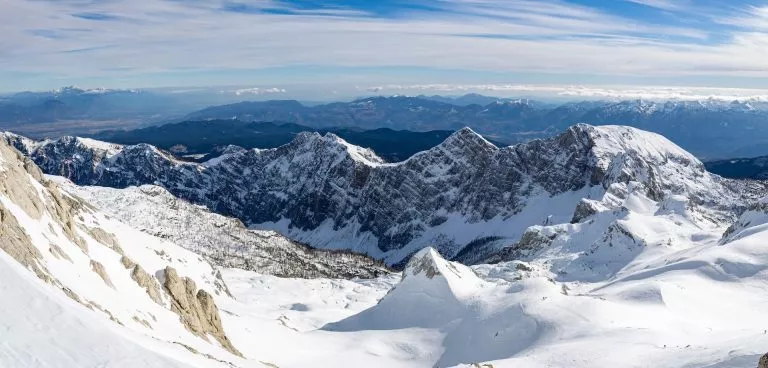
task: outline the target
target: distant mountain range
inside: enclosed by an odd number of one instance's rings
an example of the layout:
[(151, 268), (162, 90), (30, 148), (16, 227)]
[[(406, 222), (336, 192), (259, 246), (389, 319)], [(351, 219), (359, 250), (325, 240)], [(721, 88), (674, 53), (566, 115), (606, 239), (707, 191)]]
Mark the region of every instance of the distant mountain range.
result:
[(747, 179), (768, 180), (768, 156), (760, 156), (752, 158), (741, 158), (713, 161), (705, 163), (706, 168), (711, 172), (727, 178), (742, 179)]
[[(508, 99), (469, 94), (461, 96), (375, 97), (362, 98), (351, 102), (338, 102), (322, 104), (304, 104), (294, 99), (229, 103), (250, 97), (208, 89), (201, 92), (146, 91), (97, 89), (93, 90), (67, 87), (47, 92), (26, 92), (0, 97), (0, 128), (40, 138), (74, 134), (85, 135), (107, 129), (135, 129), (163, 123), (181, 123), (189, 121), (240, 120), (246, 122), (265, 122), (298, 124), (309, 130), (328, 132), (344, 129), (352, 131), (368, 131), (382, 128), (415, 132), (452, 131), (468, 126), (488, 138), (500, 142), (514, 144), (554, 136), (577, 122), (595, 125), (626, 125), (662, 134), (703, 160), (715, 160), (736, 157), (752, 157), (768, 154), (768, 101), (721, 101), (715, 100), (658, 102), (642, 100), (620, 101), (582, 101), (555, 105), (528, 99)], [(389, 158), (400, 159), (405, 155), (399, 152), (388, 153), (379, 149), (379, 153)], [(282, 138), (268, 147), (286, 143)], [(91, 122), (84, 128), (79, 122)], [(216, 105), (187, 113), (211, 104)], [(351, 135), (338, 134), (348, 140)], [(356, 143), (366, 145), (365, 139)]]
[(681, 101), (656, 102), (641, 100), (615, 102), (603, 101), (590, 101), (576, 102), (555, 106), (531, 100), (499, 100), (483, 105), (488, 100), (478, 95), (468, 95), (459, 98), (431, 97), (371, 97), (354, 101), (307, 106), (292, 100), (249, 102), (210, 107), (187, 115), (183, 120), (207, 120), (236, 119), (246, 121), (278, 121), (295, 123), (318, 129), (333, 127), (351, 127), (363, 129), (388, 128), (396, 130), (428, 131), (433, 130), (455, 130), (467, 125), (487, 137), (511, 143), (525, 142), (537, 138), (550, 137), (576, 123), (584, 122), (594, 125), (623, 124), (662, 134), (699, 157), (705, 159), (757, 156), (768, 152), (768, 102)]
[[(364, 130), (356, 128), (331, 128), (317, 129), (292, 123), (246, 122), (235, 120), (210, 120), (208, 121), (188, 121), (128, 131), (108, 131), (91, 136), (97, 139), (127, 145), (147, 143), (172, 152), (179, 156), (184, 156), (194, 161), (204, 161), (218, 156), (232, 145), (244, 148), (275, 148), (289, 143), (300, 133), (305, 132), (332, 133), (353, 144), (371, 149), (388, 162), (395, 162), (404, 160), (418, 152), (427, 150), (439, 144), (451, 135), (454, 131), (442, 130), (419, 132), (403, 130), (398, 131), (387, 128)], [(499, 146), (508, 145), (502, 142), (493, 141)]]
[(170, 98), (144, 91), (130, 90), (94, 89), (89, 90), (75, 87), (66, 87), (59, 89), (42, 92), (23, 92), (0, 98), (0, 122), (8, 124), (23, 124), (75, 119), (92, 119), (96, 120), (143, 117), (148, 118), (154, 114), (158, 114), (169, 110)]

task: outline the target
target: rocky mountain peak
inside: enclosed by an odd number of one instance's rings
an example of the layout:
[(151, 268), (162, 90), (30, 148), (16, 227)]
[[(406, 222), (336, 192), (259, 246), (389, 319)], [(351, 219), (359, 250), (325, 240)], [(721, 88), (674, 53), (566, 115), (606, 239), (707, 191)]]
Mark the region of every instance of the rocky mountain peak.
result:
[(432, 279), (439, 278), (445, 281), (451, 292), (461, 292), (482, 282), (471, 269), (461, 264), (448, 261), (440, 255), (440, 253), (431, 247), (427, 247), (413, 254), (407, 264), (403, 273), (403, 283), (408, 282), (423, 282), (417, 280)]
[(451, 135), (443, 142), (434, 149), (436, 149), (452, 153), (458, 155), (475, 155), (481, 153), (490, 154), (498, 151), (498, 147), (484, 138), (469, 127), (465, 127), (457, 131)]
[(393, 265), (403, 266), (412, 250), (434, 245), (445, 257), (492, 252), (519, 239), (528, 226), (571, 222), (581, 198), (601, 195), (615, 185), (632, 185), (656, 202), (674, 194), (687, 197), (693, 205), (704, 204), (713, 208), (731, 211), (746, 198), (757, 197), (763, 189), (760, 185), (746, 186), (710, 175), (696, 158), (659, 135), (627, 127), (578, 124), (553, 138), (498, 148), (468, 128), (457, 131), (439, 145), (399, 163), (386, 163), (370, 150), (353, 145), (333, 134), (301, 133), (289, 144), (274, 149), (245, 151), (241, 154), (221, 156), (214, 165), (179, 162), (148, 145), (128, 146), (107, 161), (102, 156), (78, 153), (82, 160), (72, 160), (73, 154), (53, 149), (38, 149), (31, 157), (49, 174), (62, 175), (80, 184), (121, 188), (145, 184), (159, 184), (176, 196), (207, 207), (221, 214), (238, 218), (248, 226), (281, 232), (293, 240), (321, 248), (340, 248), (360, 251)]

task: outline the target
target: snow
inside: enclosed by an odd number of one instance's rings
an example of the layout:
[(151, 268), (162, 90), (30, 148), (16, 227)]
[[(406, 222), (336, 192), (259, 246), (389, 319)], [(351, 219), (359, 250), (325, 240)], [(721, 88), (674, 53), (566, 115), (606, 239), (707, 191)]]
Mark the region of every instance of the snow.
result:
[[(762, 242), (768, 233), (728, 248), (711, 244), (689, 249), (669, 251), (666, 258), (638, 262), (644, 267), (611, 280), (594, 282), (560, 282), (542, 270), (525, 271), (512, 267), (519, 277), (508, 280), (488, 275), (487, 270), (502, 270), (506, 264), (477, 266), (473, 270), (442, 260), (432, 249), (419, 252), (414, 258), (427, 257), (441, 272), (430, 279), (422, 273), (408, 274), (386, 294), (386, 284), (370, 289), (348, 281), (335, 284), (323, 279), (301, 283), (233, 270), (225, 271), (225, 277), (241, 305), (238, 315), (261, 320), (260, 327), (249, 332), (263, 336), (251, 344), (260, 347), (272, 363), (282, 367), (323, 366), (461, 366), (468, 367), (473, 363), (488, 363), (496, 367), (720, 367), (753, 368), (768, 342), (764, 331), (768, 317), (762, 312), (768, 285), (768, 243)], [(360, 304), (360, 299), (366, 292), (383, 298), (376, 304), (373, 298)], [(265, 347), (268, 338), (279, 348)], [(281, 340), (290, 345), (289, 351), (283, 351)]]
[(88, 148), (104, 152), (107, 158), (111, 157), (117, 154), (122, 150), (123, 146), (118, 144), (95, 140), (96, 139), (77, 137), (78, 142)]
[(651, 159), (662, 160), (671, 156), (678, 157), (686, 159), (693, 164), (701, 165), (700, 161), (694, 156), (681, 148), (663, 136), (658, 134), (626, 126), (608, 125), (604, 126), (597, 126), (593, 129), (598, 133), (594, 136), (595, 146), (595, 151), (598, 155), (608, 153), (613, 155), (631, 152), (638, 152), (642, 157)]
[(110, 328), (101, 320), (97, 319), (79, 305), (39, 284), (38, 280), (4, 252), (0, 252), (0, 311), (0, 331), (4, 331), (4, 336), (0, 345), (0, 367), (46, 367), (50, 368), (91, 367), (129, 368), (136, 367), (194, 367), (134, 342)]
[[(387, 255), (401, 257), (414, 254), (402, 273), (366, 280), (280, 278), (239, 269), (217, 269), (198, 255), (169, 240), (151, 235), (154, 223), (178, 221), (178, 214), (142, 197), (154, 194), (164, 202), (170, 194), (156, 186), (124, 189), (77, 188), (57, 178), (64, 191), (91, 195), (96, 207), (84, 204), (77, 211), (75, 232), (88, 244), (85, 251), (66, 236), (57, 214), (43, 205), (41, 218), (34, 217), (2, 193), (0, 201), (42, 255), (40, 263), (56, 282), (46, 282), (0, 251), (0, 363), (1, 367), (260, 367), (270, 364), (280, 367), (470, 367), (490, 363), (494, 368), (589, 367), (753, 368), (768, 345), (768, 231), (765, 201), (757, 201), (733, 223), (719, 210), (699, 205), (690, 197), (715, 185), (712, 177), (695, 177), (682, 166), (661, 173), (667, 182), (685, 179), (688, 191), (667, 190), (664, 196), (654, 196), (646, 190), (643, 174), (603, 186), (593, 186), (552, 195), (534, 191), (511, 220), (502, 216), (479, 222), (462, 213), (444, 213), (447, 221), (425, 232), (419, 241)], [(246, 358), (239, 358), (187, 331), (167, 305), (153, 303), (120, 262), (121, 254), (85, 231), (97, 227), (115, 236), (125, 254), (153, 275), (170, 265), (215, 297), (227, 335)], [(628, 151), (640, 152), (649, 162), (690, 159), (657, 136), (608, 126), (597, 130), (596, 160), (603, 153), (620, 156)], [(472, 241), (478, 234), (503, 235), (497, 245), (510, 252), (495, 263), (470, 267), (446, 260), (429, 243), (440, 240), (441, 226), (458, 229), (455, 242)], [(360, 244), (375, 244), (376, 239), (353, 222), (339, 229), (326, 222), (319, 230), (327, 248), (345, 247), (361, 239)], [(25, 174), (31, 185), (28, 196), (52, 204), (47, 188)], [(572, 223), (573, 208), (585, 197), (593, 210)], [(90, 267), (92, 260), (103, 265), (114, 287), (110, 287)], [(641, 170), (620, 159), (607, 173)], [(187, 212), (216, 223), (226, 221), (221, 216), (191, 209)], [(217, 285), (216, 271), (220, 271), (233, 296), (229, 297)], [(15, 157), (2, 157), (5, 174), (12, 173)], [(101, 211), (110, 203), (121, 203), (115, 217)], [(80, 304), (64, 295), (63, 286), (80, 299)], [(71, 259), (63, 259), (51, 250), (54, 245)], [(272, 225), (290, 231), (287, 220)], [(132, 318), (136, 316), (149, 322), (150, 328)], [(195, 349), (198, 355), (182, 347), (179, 343)]]
[(341, 138), (331, 133), (327, 133), (324, 138), (331, 140), (344, 147), (351, 158), (356, 161), (372, 167), (385, 165), (384, 160), (377, 156), (374, 151), (350, 144)]

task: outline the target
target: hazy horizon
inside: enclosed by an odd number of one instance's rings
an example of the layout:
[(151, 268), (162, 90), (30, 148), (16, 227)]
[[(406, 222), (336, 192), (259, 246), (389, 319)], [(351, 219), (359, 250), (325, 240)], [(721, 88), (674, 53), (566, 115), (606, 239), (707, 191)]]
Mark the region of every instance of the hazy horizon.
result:
[(0, 24), (0, 91), (6, 93), (29, 90), (49, 90), (72, 84), (87, 88), (193, 88), (199, 86), (239, 86), (263, 89), (260, 93), (306, 100), (335, 100), (370, 94), (460, 94), (472, 92), (501, 96), (544, 96), (550, 98), (733, 98), (766, 98), (768, 92), (768, 61), (763, 56), (768, 40), (768, 2), (753, 0), (720, 1), (708, 0), (549, 0), (315, 1), (296, 0), (186, 1), (144, 0), (88, 1), (84, 0), (34, 1), (10, 0), (3, 3)]

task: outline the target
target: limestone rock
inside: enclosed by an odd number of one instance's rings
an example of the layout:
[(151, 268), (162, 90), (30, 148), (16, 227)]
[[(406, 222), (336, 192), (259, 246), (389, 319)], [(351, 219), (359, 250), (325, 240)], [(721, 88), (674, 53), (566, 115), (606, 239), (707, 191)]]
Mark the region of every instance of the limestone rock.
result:
[(4, 158), (3, 163), (2, 170), (0, 170), (0, 193), (5, 195), (14, 203), (20, 207), (31, 217), (35, 219), (40, 219), (45, 207), (36, 189), (32, 184), (28, 177), (29, 174), (28, 169), (35, 166), (23, 164), (29, 160), (24, 160), (24, 156), (13, 148), (7, 145), (4, 141), (0, 141), (0, 157)]
[(135, 262), (128, 257), (124, 255), (121, 258), (121, 262), (123, 266), (127, 269), (133, 269), (136, 264)]
[(114, 285), (111, 280), (104, 266), (100, 262), (93, 260), (91, 260), (90, 265), (93, 271), (100, 276), (105, 283), (109, 286), (113, 288), (114, 288)]
[(42, 255), (38, 249), (33, 245), (32, 241), (17, 221), (11, 212), (0, 203), (0, 249), (9, 255), (21, 264), (30, 269), (40, 278), (49, 282), (48, 272), (40, 262), (42, 259)]
[(48, 211), (60, 225), (66, 237), (71, 241), (80, 247), (83, 252), (87, 254), (88, 250), (87, 245), (83, 239), (77, 233), (77, 228), (75, 220), (75, 216), (82, 204), (78, 201), (61, 193), (61, 192), (54, 182), (47, 181), (43, 183), (50, 195), (50, 200), (48, 204)]
[(115, 235), (97, 227), (93, 228), (84, 227), (84, 229), (92, 238), (100, 243), (105, 245), (119, 254), (123, 256), (124, 252), (120, 245), (120, 244)]
[(585, 219), (591, 216), (600, 212), (602, 206), (597, 201), (586, 199), (582, 199), (577, 205), (574, 211), (573, 216), (570, 222), (575, 224), (581, 222)]
[(768, 353), (767, 353), (760, 358), (757, 368), (768, 368)]
[(165, 281), (163, 285), (171, 300), (171, 310), (179, 315), (182, 323), (189, 331), (208, 341), (208, 335), (212, 336), (226, 349), (237, 356), (243, 356), (232, 344), (226, 335), (222, 325), (218, 309), (212, 296), (202, 289), (198, 290), (194, 281), (186, 277), (179, 277), (175, 269), (169, 266), (164, 271)]
[[(145, 289), (147, 293), (153, 301), (158, 304), (163, 305), (162, 297), (160, 291), (159, 284), (155, 280), (155, 278), (150, 275), (139, 265), (135, 263), (131, 276), (134, 281), (140, 286)], [(133, 262), (128, 259), (128, 261)], [(127, 263), (123, 263), (124, 265)]]

